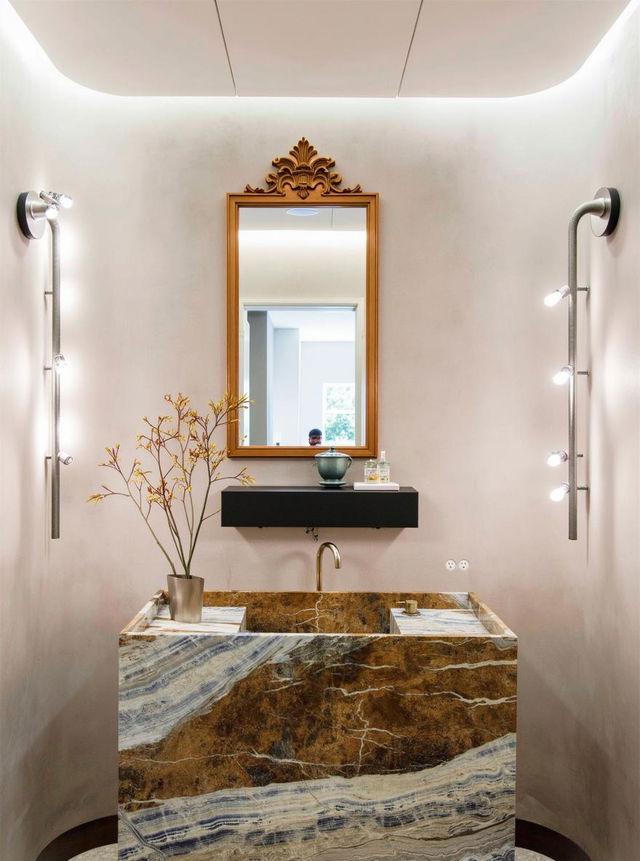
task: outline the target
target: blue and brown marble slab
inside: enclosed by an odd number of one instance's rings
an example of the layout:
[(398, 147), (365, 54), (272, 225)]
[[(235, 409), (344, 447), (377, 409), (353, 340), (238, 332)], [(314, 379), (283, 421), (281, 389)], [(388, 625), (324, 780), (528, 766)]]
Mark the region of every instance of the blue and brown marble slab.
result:
[[(516, 637), (476, 596), (463, 593), (283, 593), (206, 592), (207, 619), (240, 624), (246, 607), (246, 632), (166, 629), (153, 620), (165, 617), (164, 595), (154, 596), (155, 616), (148, 604), (120, 636), (120, 740), (119, 859), (187, 858), (191, 861), (293, 861), (297, 859), (430, 859), (440, 861), (514, 861), (516, 670)], [(436, 626), (423, 632), (390, 633), (390, 608), (414, 597)]]
[(167, 633), (227, 633), (232, 634), (246, 629), (246, 609), (242, 607), (202, 607), (202, 620), (198, 623), (175, 622), (171, 617), (168, 605), (159, 605), (156, 617), (150, 621), (147, 627), (147, 632), (161, 631)]

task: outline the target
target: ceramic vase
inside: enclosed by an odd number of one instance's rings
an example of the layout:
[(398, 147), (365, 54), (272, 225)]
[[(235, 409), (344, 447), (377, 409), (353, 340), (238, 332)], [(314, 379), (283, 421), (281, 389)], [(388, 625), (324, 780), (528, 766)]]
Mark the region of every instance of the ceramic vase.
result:
[(334, 447), (330, 447), (328, 451), (317, 454), (314, 459), (321, 479), (319, 483), (325, 487), (340, 487), (346, 484), (344, 477), (347, 470), (350, 466), (352, 462), (352, 458), (348, 455), (344, 453), (336, 451)]

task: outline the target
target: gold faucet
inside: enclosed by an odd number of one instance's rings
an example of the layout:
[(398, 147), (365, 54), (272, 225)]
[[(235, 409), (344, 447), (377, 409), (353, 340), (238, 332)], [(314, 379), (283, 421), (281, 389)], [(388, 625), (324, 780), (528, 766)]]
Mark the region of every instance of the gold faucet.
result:
[(324, 550), (328, 548), (332, 551), (334, 559), (334, 564), (336, 569), (341, 568), (341, 558), (340, 553), (336, 545), (332, 542), (324, 542), (318, 549), (316, 557), (316, 587), (317, 591), (323, 591), (322, 576), (322, 555)]

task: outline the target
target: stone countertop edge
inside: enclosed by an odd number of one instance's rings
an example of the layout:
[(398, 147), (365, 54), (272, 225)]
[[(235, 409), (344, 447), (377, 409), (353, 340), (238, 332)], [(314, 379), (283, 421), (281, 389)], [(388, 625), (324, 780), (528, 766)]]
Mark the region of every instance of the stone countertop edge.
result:
[[(255, 635), (267, 632), (249, 631), (243, 626), (246, 621), (246, 606), (243, 622), (236, 631), (206, 631), (192, 629), (172, 630), (163, 631), (158, 629), (149, 630), (149, 623), (155, 619), (161, 606), (169, 604), (168, 591), (160, 589), (152, 597), (120, 632), (119, 636), (141, 635), (186, 634), (208, 634), (222, 636), (230, 636), (240, 633), (247, 633)], [(467, 607), (459, 607), (458, 610), (467, 611), (472, 610), (477, 619), (486, 630), (484, 635), (517, 642), (517, 635), (473, 592), (467, 592), (469, 603)], [(366, 633), (367, 636), (387, 637), (391, 636), (438, 637), (447, 632), (441, 630), (436, 632), (397, 631)], [(263, 590), (226, 590), (230, 594), (264, 594)], [(482, 636), (481, 632), (473, 633), (465, 633), (452, 631), (446, 635), (453, 637)], [(343, 633), (332, 631), (331, 636), (349, 636), (360, 635), (366, 632), (351, 631)], [(398, 592), (385, 594), (397, 594), (400, 600), (400, 596), (407, 594), (420, 595), (434, 594), (433, 592), (415, 593)], [(334, 592), (317, 593), (323, 595), (350, 594), (361, 594), (357, 591), (348, 593)], [(300, 636), (301, 633), (283, 632), (268, 632), (277, 633), (283, 636)], [(389, 606), (390, 620), (393, 616), (391, 610), (402, 612), (401, 607)], [(325, 636), (324, 632), (310, 633), (306, 632), (306, 636)], [(450, 592), (437, 592), (443, 595), (459, 595), (464, 593)], [(225, 607), (238, 609), (238, 605), (225, 605)], [(457, 612), (452, 607), (450, 612)]]

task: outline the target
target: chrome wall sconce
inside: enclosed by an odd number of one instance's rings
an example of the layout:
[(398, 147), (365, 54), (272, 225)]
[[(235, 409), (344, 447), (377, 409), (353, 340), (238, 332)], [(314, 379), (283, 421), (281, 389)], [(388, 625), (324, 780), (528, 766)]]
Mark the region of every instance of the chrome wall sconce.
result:
[(590, 374), (588, 370), (576, 370), (577, 338), (577, 292), (588, 292), (589, 287), (577, 287), (577, 233), (579, 222), (584, 215), (590, 214), (592, 231), (597, 236), (610, 236), (616, 228), (620, 211), (620, 196), (616, 188), (603, 187), (597, 190), (592, 200), (581, 204), (573, 213), (569, 221), (568, 232), (568, 283), (544, 297), (545, 306), (553, 307), (566, 298), (568, 302), (568, 361), (553, 377), (553, 382), (559, 385), (568, 384), (568, 449), (552, 452), (546, 460), (551, 467), (567, 462), (568, 479), (551, 491), (550, 498), (554, 501), (560, 501), (567, 497), (569, 502), (569, 516), (568, 539), (577, 540), (577, 492), (589, 490), (587, 486), (579, 486), (577, 482), (577, 461), (582, 455), (577, 452), (576, 407), (577, 394), (576, 383), (577, 376)]
[(68, 195), (56, 192), (38, 192), (29, 191), (19, 195), (17, 203), (17, 217), (20, 228), (24, 236), (29, 239), (39, 239), (44, 235), (47, 222), (51, 230), (52, 266), (51, 291), (45, 291), (47, 295), (51, 295), (52, 307), (52, 335), (51, 344), (52, 356), (51, 363), (44, 368), (52, 374), (52, 455), (47, 456), (51, 466), (51, 538), (56, 539), (60, 537), (60, 464), (69, 465), (73, 459), (71, 455), (60, 450), (59, 428), (60, 422), (60, 378), (67, 363), (61, 349), (60, 296), (60, 270), (59, 225), (57, 220), (60, 209), (72, 207), (72, 198)]

